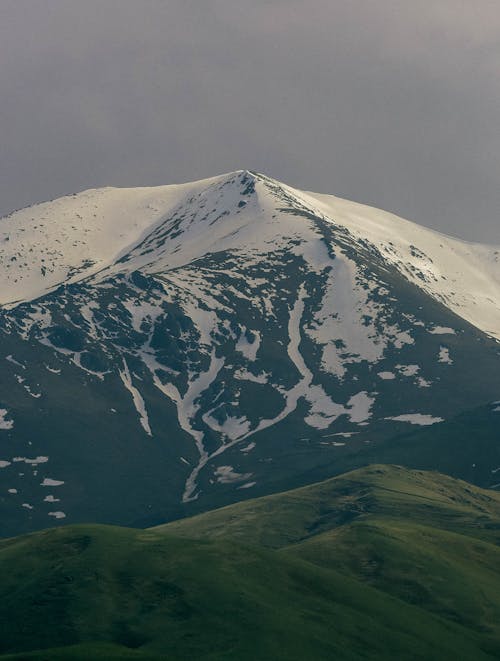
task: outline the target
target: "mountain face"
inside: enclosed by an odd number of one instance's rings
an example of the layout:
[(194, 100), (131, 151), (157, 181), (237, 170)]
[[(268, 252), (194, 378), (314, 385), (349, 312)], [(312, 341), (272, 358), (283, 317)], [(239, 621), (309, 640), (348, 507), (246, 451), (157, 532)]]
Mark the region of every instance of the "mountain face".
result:
[(468, 244), (370, 208), (330, 196), (300, 192), (260, 174), (240, 171), (192, 184), (154, 188), (92, 190), (22, 210), (0, 220), (0, 466), (2, 535), (12, 534), (63, 522), (96, 521), (129, 524), (152, 523), (307, 482), (311, 473), (317, 480), (366, 461), (381, 444), (414, 428), (431, 425), (498, 398), (500, 318), (500, 249)]

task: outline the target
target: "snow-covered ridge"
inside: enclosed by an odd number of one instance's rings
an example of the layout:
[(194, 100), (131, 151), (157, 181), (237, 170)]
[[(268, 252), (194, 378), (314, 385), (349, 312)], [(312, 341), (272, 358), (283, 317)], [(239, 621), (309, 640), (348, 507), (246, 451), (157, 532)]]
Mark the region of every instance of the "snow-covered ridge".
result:
[(22, 209), (0, 219), (0, 306), (12, 307), (16, 303), (35, 299), (63, 283), (75, 282), (94, 274), (113, 263), (130, 246), (134, 245), (174, 207), (187, 197), (217, 181), (222, 177), (186, 184), (155, 187), (92, 189)]
[[(305, 258), (319, 268), (328, 257), (324, 244), (314, 230), (314, 216), (337, 225), (356, 244), (370, 245), (380, 253), (388, 265), (394, 267), (409, 280), (478, 328), (500, 339), (500, 248), (470, 243), (446, 236), (379, 210), (332, 196), (299, 191), (269, 178), (244, 171), (182, 185), (125, 189), (107, 188), (87, 191), (24, 209), (0, 220), (0, 306), (13, 307), (17, 302), (35, 299), (58, 286), (91, 277), (95, 280), (120, 272), (142, 269), (152, 274), (160, 274), (192, 263), (204, 255), (227, 250), (238, 252), (246, 257), (274, 253), (294, 242), (309, 246)], [(304, 213), (289, 213), (291, 207)]]
[(468, 242), (442, 234), (378, 209), (328, 195), (309, 193), (302, 194), (297, 191), (305, 203), (315, 207), (321, 213), (348, 229), (353, 235), (370, 243), (377, 247), (389, 264), (394, 265), (405, 277), (466, 320), (493, 337), (500, 339), (500, 247)]

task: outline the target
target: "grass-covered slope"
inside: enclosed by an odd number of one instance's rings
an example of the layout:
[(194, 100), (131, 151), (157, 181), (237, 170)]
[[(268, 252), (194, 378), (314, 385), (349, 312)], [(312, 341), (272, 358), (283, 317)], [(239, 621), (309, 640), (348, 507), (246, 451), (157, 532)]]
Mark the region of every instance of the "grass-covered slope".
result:
[(354, 576), (387, 593), (481, 633), (489, 633), (496, 642), (495, 649), (500, 650), (499, 548), (493, 544), (429, 526), (376, 517), (368, 522), (359, 521), (350, 526), (319, 535), (286, 551), (293, 555), (310, 561), (322, 567), (331, 567), (345, 575)]
[(175, 661), (201, 660), (406, 659), (496, 659), (500, 653), (500, 496), (441, 475), (384, 466), (374, 466), (295, 491), (254, 500), (147, 531), (103, 526), (68, 526), (0, 542), (0, 622), (5, 623), (0, 640), (1, 659), (163, 659)]
[(320, 533), (340, 527), (358, 519), (369, 520), (374, 516), (398, 519), (416, 524), (420, 523), (492, 540), (500, 544), (500, 494), (490, 490), (485, 490), (439, 473), (410, 470), (397, 466), (372, 465), (315, 484), (290, 491), (239, 503), (193, 517), (169, 523), (154, 529), (188, 537), (226, 538), (247, 544), (253, 544), (274, 548), (280, 548), (303, 541)]
[[(417, 658), (439, 659), (451, 657), (464, 649), (486, 660), (488, 654), (479, 652), (477, 636), (362, 584), (331, 569), (324, 569), (294, 557), (262, 549), (252, 549), (221, 541), (188, 541), (167, 535), (116, 528), (85, 526), (53, 530), (3, 544), (0, 553), (2, 577), (0, 620), (11, 623), (0, 641), (4, 652), (46, 647), (55, 648), (93, 640), (98, 652), (105, 640), (116, 645), (106, 652), (118, 658), (129, 649), (140, 650), (147, 659), (156, 653), (161, 659), (344, 659), (402, 657), (411, 649)], [(77, 647), (61, 658), (77, 658)], [(36, 658), (55, 658), (52, 651)], [(91, 646), (81, 653), (90, 654)]]

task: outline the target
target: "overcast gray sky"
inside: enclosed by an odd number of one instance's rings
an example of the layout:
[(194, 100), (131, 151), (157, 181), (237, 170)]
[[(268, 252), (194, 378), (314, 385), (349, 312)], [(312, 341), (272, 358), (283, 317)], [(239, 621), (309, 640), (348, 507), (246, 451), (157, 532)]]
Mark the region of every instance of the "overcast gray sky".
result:
[(0, 213), (89, 187), (153, 185), (194, 180), (241, 168), (259, 170), (299, 188), (332, 193), (392, 211), (420, 223), (463, 238), (500, 244), (500, 6), (498, 0), (87, 0), (0, 0)]

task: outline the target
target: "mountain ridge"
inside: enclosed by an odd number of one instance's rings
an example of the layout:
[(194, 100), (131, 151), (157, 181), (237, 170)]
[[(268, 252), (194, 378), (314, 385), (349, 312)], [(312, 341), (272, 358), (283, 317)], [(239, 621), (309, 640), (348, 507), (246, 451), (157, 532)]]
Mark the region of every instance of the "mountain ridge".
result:
[[(38, 211), (42, 219), (51, 213), (50, 205), (56, 207), (51, 212), (77, 218), (77, 223), (84, 220), (82, 207), (88, 212), (85, 219), (88, 224), (92, 218), (109, 218), (109, 226), (120, 226), (126, 233), (131, 219), (135, 219), (134, 227), (139, 236), (130, 236), (107, 262), (102, 261), (97, 272), (87, 269), (75, 276), (67, 277), (72, 270), (81, 271), (81, 264), (70, 264), (65, 278), (53, 283), (51, 287), (57, 287), (66, 281), (75, 282), (109, 270), (137, 248), (164, 223), (166, 217), (197, 197), (209, 197), (214, 188), (219, 191), (228, 186), (238, 188), (238, 184), (247, 184), (246, 189), (257, 196), (257, 203), (272, 208), (267, 198), (270, 191), (288, 203), (293, 199), (324, 219), (347, 229), (359, 239), (369, 240), (373, 245), (382, 250), (386, 259), (397, 267), (404, 276), (485, 332), (497, 337), (496, 325), (500, 319), (500, 247), (471, 243), (436, 232), (377, 209), (329, 195), (300, 191), (259, 173), (243, 170), (185, 184), (155, 187), (91, 189), (12, 213), (0, 220), (0, 228), (8, 219), (10, 226), (17, 220), (26, 222), (28, 215), (34, 221)], [(425, 242), (429, 251), (433, 242), (438, 242), (442, 250), (444, 241), (454, 254), (459, 265), (452, 266), (448, 276), (442, 264), (432, 265), (439, 257), (439, 250), (430, 257), (417, 246), (409, 242), (416, 237)], [(443, 282), (454, 276), (453, 281), (462, 274), (460, 270), (466, 267), (469, 259), (474, 262), (467, 275), (472, 281), (472, 289), (464, 298), (449, 289), (442, 293)], [(15, 249), (12, 242), (12, 228), (10, 228), (9, 245), (0, 249), (0, 265), (4, 265), (4, 274), (13, 289), (23, 277), (18, 268), (14, 279), (5, 266), (11, 267)], [(481, 301), (483, 308), (485, 299), (496, 309), (488, 314), (481, 310), (478, 321), (472, 295)], [(399, 253), (406, 242), (412, 258), (404, 264)], [(0, 305), (12, 305), (29, 298), (16, 295), (14, 299), (1, 301)], [(179, 263), (171, 251), (167, 270), (183, 265)], [(130, 197), (132, 208), (124, 218), (128, 206), (120, 198)], [(462, 280), (456, 288), (464, 292), (467, 282)], [(494, 263), (488, 271), (483, 270), (485, 260)], [(398, 247), (392, 241), (400, 234), (403, 240)], [(220, 213), (225, 216), (230, 211), (225, 207)], [(98, 199), (112, 196), (111, 202)], [(73, 242), (78, 241), (85, 245), (82, 239), (73, 237)], [(41, 288), (36, 295), (42, 295), (46, 289)], [(17, 227), (18, 231), (26, 231), (26, 227)], [(439, 280), (440, 287), (431, 285)], [(48, 267), (40, 263), (41, 270)]]

